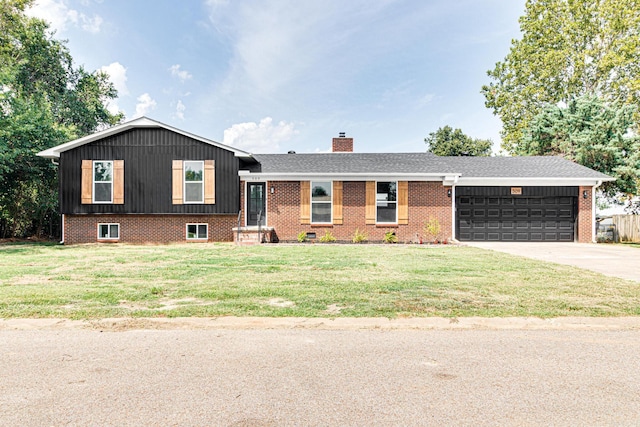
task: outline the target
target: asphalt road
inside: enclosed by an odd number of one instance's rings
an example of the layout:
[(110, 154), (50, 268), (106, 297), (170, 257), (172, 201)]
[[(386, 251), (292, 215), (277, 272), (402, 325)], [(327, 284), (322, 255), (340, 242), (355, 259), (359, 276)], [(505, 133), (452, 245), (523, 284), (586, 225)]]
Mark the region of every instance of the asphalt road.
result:
[(567, 330), (297, 330), (287, 329), (235, 330), (131, 330), (116, 332), (74, 329), (68, 330), (0, 330), (0, 426), (194, 426), (213, 425), (244, 426), (385, 425), (591, 425), (640, 426), (640, 330), (601, 331)]

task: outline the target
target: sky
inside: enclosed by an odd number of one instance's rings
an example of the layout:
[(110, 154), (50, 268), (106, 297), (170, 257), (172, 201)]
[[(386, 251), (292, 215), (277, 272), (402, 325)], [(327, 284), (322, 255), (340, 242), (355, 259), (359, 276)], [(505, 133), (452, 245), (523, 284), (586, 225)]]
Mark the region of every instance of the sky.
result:
[(444, 125), (459, 128), (470, 137), (492, 139), (495, 151), (499, 150), (501, 122), (484, 104), (481, 87), (491, 81), (486, 73), (507, 55), (512, 39), (520, 37), (518, 19), (524, 12), (524, 0), (37, 0), (28, 13), (49, 21), (57, 39), (66, 39), (76, 66), (108, 72), (120, 96), (108, 106), (113, 111), (124, 111), (127, 120), (143, 116), (252, 153), (329, 152), (332, 138), (343, 132), (354, 139), (355, 152), (425, 152), (424, 138)]

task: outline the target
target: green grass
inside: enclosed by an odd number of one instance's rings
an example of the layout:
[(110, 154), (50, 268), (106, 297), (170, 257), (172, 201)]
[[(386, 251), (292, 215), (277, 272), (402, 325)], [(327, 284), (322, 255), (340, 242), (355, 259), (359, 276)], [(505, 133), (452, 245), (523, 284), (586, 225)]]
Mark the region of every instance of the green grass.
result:
[(375, 317), (432, 316), (460, 317), (465, 316), (617, 316), (640, 315), (640, 284), (608, 277), (571, 267), (547, 263), (474, 248), (450, 246), (437, 247), (397, 245), (275, 245), (240, 247), (229, 244), (199, 244), (156, 246), (101, 245), (58, 246), (38, 244), (0, 245), (0, 318), (32, 317), (87, 318), (118, 317), (236, 316)]

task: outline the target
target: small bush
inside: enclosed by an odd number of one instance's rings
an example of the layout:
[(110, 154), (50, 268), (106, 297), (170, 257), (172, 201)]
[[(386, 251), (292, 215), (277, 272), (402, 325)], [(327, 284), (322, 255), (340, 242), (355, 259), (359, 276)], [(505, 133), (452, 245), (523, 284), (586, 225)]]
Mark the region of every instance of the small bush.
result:
[(357, 228), (354, 233), (352, 240), (353, 243), (361, 243), (367, 241), (368, 237), (367, 233), (363, 231), (361, 231)]
[(424, 233), (432, 239), (430, 241), (437, 242), (439, 238), (441, 230), (441, 226), (437, 218), (431, 217), (425, 224), (424, 229)]
[(319, 241), (322, 243), (331, 243), (336, 241), (336, 239), (332, 234), (331, 232), (327, 230), (325, 233), (325, 235), (321, 237)]
[(303, 231), (299, 233), (298, 232), (297, 239), (299, 243), (303, 243), (307, 241), (307, 233), (304, 231)]
[(398, 241), (398, 239), (395, 233), (395, 231), (391, 230), (390, 230), (386, 232), (383, 239), (384, 243), (388, 243), (390, 244), (397, 243)]

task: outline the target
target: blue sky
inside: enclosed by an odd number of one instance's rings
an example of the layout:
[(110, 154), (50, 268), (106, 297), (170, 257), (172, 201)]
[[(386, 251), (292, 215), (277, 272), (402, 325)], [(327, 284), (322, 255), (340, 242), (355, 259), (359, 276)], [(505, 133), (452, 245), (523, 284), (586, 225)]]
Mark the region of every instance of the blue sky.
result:
[(58, 38), (66, 39), (75, 62), (89, 70), (102, 69), (109, 73), (120, 94), (110, 108), (123, 110), (128, 120), (143, 115), (196, 134), (255, 153), (329, 151), (332, 138), (342, 131), (353, 138), (356, 152), (410, 152), (426, 150), (423, 138), (444, 125), (460, 128), (471, 137), (492, 139), (499, 147), (501, 122), (485, 105), (480, 86), (489, 82), (486, 72), (507, 55), (511, 39), (519, 37), (518, 17), (524, 13), (524, 0), (145, 0), (37, 0), (29, 13), (49, 21)]

